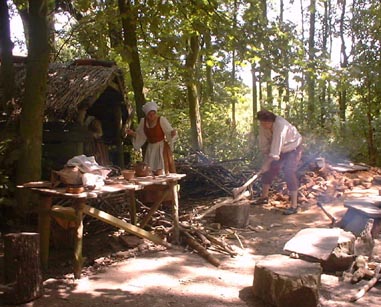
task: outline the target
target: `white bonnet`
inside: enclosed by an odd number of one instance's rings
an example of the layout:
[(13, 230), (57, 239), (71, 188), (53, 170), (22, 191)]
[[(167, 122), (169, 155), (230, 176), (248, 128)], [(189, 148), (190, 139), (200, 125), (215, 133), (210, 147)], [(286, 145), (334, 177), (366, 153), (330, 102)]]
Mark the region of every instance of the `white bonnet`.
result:
[(148, 102), (143, 105), (142, 109), (146, 116), (150, 111), (154, 111), (157, 112), (158, 108), (157, 104), (154, 102)]

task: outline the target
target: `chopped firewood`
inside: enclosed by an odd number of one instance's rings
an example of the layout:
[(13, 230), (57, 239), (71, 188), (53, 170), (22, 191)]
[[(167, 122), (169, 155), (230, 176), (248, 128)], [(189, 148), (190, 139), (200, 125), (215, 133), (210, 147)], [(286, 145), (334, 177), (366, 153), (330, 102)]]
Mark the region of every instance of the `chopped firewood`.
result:
[(219, 246), (224, 250), (230, 254), (232, 256), (236, 256), (237, 254), (229, 245), (224, 242), (217, 239), (211, 235), (206, 233), (205, 235), (210, 241)]
[(211, 244), (210, 240), (207, 239), (206, 236), (199, 231), (195, 231), (194, 234), (199, 238), (202, 243), (202, 244), (204, 247), (208, 247), (212, 245)]
[(205, 248), (199, 243), (197, 241), (189, 232), (183, 229), (180, 231), (185, 235), (186, 239), (186, 243), (192, 248), (197, 251), (199, 255), (215, 266), (218, 267), (220, 266), (220, 261), (208, 252), (209, 251)]
[(374, 277), (353, 296), (350, 298), (350, 302), (354, 302), (356, 301), (365, 295), (378, 281), (381, 277), (380, 271), (381, 269), (381, 264), (378, 264), (376, 268), (374, 273)]

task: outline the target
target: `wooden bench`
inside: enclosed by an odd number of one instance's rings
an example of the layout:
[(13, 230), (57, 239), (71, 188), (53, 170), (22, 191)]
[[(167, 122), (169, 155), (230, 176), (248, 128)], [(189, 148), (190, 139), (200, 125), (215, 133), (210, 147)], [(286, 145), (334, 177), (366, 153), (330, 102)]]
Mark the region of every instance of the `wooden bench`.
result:
[(357, 237), (361, 233), (364, 228), (366, 223), (369, 218), (374, 218), (374, 224), (372, 230), (372, 234), (373, 238), (377, 237), (381, 229), (381, 195), (376, 197), (372, 197), (355, 199), (349, 199), (344, 202), (344, 207), (349, 208), (340, 222), (339, 221), (339, 226), (345, 230), (354, 233)]

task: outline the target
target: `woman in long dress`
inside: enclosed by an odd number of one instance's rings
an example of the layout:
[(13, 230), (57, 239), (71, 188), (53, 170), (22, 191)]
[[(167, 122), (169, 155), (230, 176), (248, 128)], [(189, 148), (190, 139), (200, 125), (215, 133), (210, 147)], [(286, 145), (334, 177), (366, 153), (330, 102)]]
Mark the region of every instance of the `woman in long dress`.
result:
[(129, 129), (127, 130), (127, 134), (133, 137), (132, 142), (135, 150), (139, 150), (147, 141), (147, 146), (143, 161), (148, 164), (152, 171), (157, 174), (165, 172), (167, 174), (176, 172), (172, 151), (174, 142), (177, 137), (177, 131), (173, 129), (170, 123), (164, 116), (160, 116), (157, 111), (159, 106), (154, 102), (147, 102), (142, 108), (145, 115), (140, 121), (136, 131)]

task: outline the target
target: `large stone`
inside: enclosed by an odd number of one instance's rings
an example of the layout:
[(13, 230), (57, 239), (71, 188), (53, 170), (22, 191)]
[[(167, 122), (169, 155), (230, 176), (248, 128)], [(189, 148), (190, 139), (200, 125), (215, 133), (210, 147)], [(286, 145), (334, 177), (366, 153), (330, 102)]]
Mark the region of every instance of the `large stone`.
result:
[(254, 295), (262, 299), (267, 304), (279, 307), (314, 307), (318, 306), (319, 300), (319, 291), (322, 269), (319, 263), (313, 263), (298, 259), (294, 259), (284, 255), (275, 254), (267, 256), (262, 260), (256, 263), (254, 272), (253, 291)]
[(300, 231), (290, 240), (286, 243), (284, 249), (286, 252), (298, 254), (299, 258), (311, 262), (320, 262), (324, 272), (334, 272), (347, 270), (351, 265), (354, 259), (354, 245), (355, 237), (351, 232), (347, 232), (339, 228), (307, 228)]
[(371, 233), (373, 238), (377, 238), (381, 230), (381, 215), (380, 200), (381, 196), (374, 196), (366, 198), (358, 199), (352, 199), (344, 201), (344, 207), (348, 208), (348, 210), (344, 216), (338, 224), (342, 228), (347, 231), (351, 231), (353, 233), (357, 236), (362, 232), (369, 218), (375, 219)]

